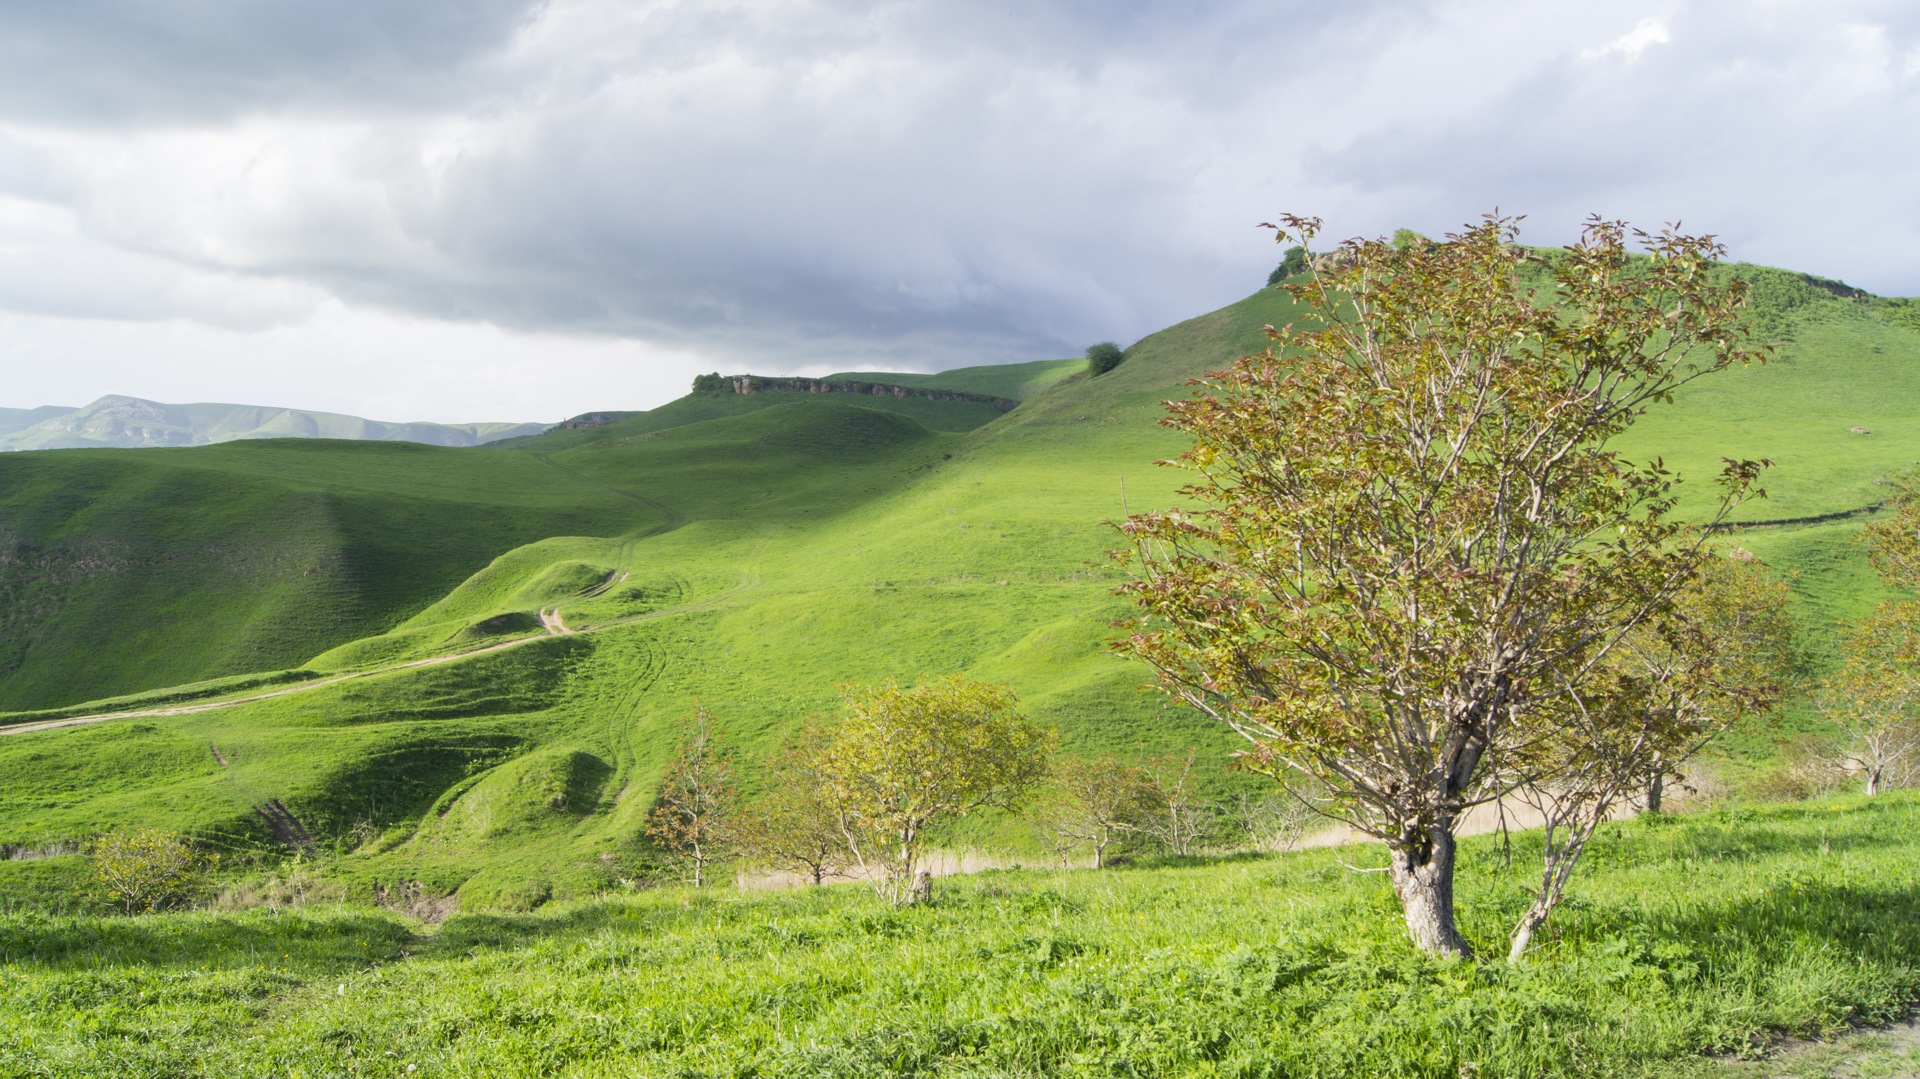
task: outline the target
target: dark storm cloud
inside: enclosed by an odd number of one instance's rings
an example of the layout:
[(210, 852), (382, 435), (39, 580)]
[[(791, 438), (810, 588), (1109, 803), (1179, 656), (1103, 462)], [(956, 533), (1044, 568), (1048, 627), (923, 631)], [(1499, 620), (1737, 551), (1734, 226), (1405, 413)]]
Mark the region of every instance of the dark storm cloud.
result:
[(400, 101), (441, 102), (464, 89), (448, 74), (505, 44), (539, 9), (539, 0), (191, 0), (168, 4), (148, 0), (13, 0), (0, 7), (0, 115), (39, 124), (113, 125), (205, 121), (297, 102), (390, 106)]
[[(1916, 152), (1902, 133), (1920, 126), (1915, 17), (1896, 4), (1531, 4), (1516, 0), (1455, 0), (1431, 4), (742, 2), (554, 2), (547, 4), (233, 4), (24, 6), (0, 43), (0, 193), (48, 210), (0, 210), (0, 226), (63, 256), (61, 275), (0, 275), (0, 307), (250, 326), (292, 317), (325, 298), (428, 318), (651, 343), (710, 356), (713, 366), (936, 365), (1068, 354), (1099, 338), (1128, 339), (1250, 292), (1278, 256), (1254, 224), (1284, 209), (1327, 214), (1333, 235), (1453, 227), (1494, 206), (1533, 214), (1533, 240), (1563, 241), (1592, 209), (1650, 224), (1676, 215), (1725, 235), (1741, 256), (1851, 277), (1878, 291), (1916, 291)], [(157, 288), (162, 271), (192, 280)]]
[[(1129, 335), (1258, 282), (1247, 267), (1231, 285), (1208, 254), (1168, 238), (1168, 205), (1191, 201), (1204, 162), (1179, 143), (1240, 124), (1245, 89), (1279, 70), (1249, 8), (1199, 14), (1184, 5), (1139, 5), (1112, 19), (1090, 4), (1026, 5), (995, 12), (960, 5), (824, 4), (557, 6), (513, 43), (460, 70), (477, 103), (439, 125), (403, 116), (366, 128), (318, 122), (297, 110), (229, 164), (194, 158), (191, 177), (171, 178), (167, 161), (96, 184), (77, 200), (92, 235), (186, 264), (310, 281), (349, 299), (445, 318), (484, 319), (513, 327), (649, 337), (783, 362), (944, 362), (956, 355), (997, 359), (1075, 351), (1090, 337)], [(381, 48), (368, 60), (343, 48), (299, 67), (312, 82), (334, 69), (393, 71)], [(1263, 261), (1248, 206), (1233, 239)], [(218, 76), (238, 86), (266, 64)]]

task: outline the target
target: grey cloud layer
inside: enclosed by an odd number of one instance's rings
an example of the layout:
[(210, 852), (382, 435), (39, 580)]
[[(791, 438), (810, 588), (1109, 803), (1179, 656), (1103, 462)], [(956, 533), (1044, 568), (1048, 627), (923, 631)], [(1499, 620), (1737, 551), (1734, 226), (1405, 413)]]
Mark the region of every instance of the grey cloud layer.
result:
[(186, 0), (170, 4), (141, 0), (13, 0), (3, 6), (5, 29), (0, 41), (0, 114), (34, 123), (111, 126), (217, 120), (294, 103), (337, 107), (357, 103), (383, 109), (399, 104), (457, 104), (457, 95), (472, 88), (448, 76), (480, 57), (500, 49), (539, 12), (539, 0)]
[[(191, 5), (158, 20), (147, 5), (33, 5), (0, 42), (0, 193), (64, 209), (91, 255), (171, 268), (191, 281), (177, 315), (233, 325), (294, 316), (329, 295), (390, 310), (532, 330), (633, 337), (765, 369), (822, 363), (923, 365), (1061, 355), (1103, 336), (1125, 339), (1249, 292), (1275, 258), (1252, 225), (1280, 209), (1325, 213), (1336, 233), (1448, 228), (1495, 205), (1533, 213), (1539, 242), (1562, 240), (1593, 209), (1650, 223), (1676, 215), (1729, 236), (1739, 255), (1840, 275), (1882, 291), (1920, 291), (1910, 257), (1920, 216), (1913, 197), (1920, 76), (1914, 17), (1897, 5), (1599, 4), (1557, 6), (1477, 0), (1432, 4), (1056, 4), (582, 2)], [(0, 306), (153, 317), (155, 289), (60, 306), (86, 274), (69, 282), (0, 282)], [(230, 285), (241, 298), (223, 309), (203, 298)]]

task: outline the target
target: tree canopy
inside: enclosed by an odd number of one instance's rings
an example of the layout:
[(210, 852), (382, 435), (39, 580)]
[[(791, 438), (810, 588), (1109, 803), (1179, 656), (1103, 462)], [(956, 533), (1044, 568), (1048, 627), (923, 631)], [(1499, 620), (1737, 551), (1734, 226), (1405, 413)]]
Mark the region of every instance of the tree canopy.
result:
[[(1273, 775), (1304, 774), (1325, 789), (1329, 812), (1383, 842), (1412, 940), (1431, 952), (1471, 954), (1455, 923), (1453, 892), (1455, 830), (1464, 812), (1525, 785), (1548, 786), (1596, 742), (1562, 736), (1582, 723), (1604, 729), (1641, 722), (1605, 669), (1631, 634), (1666, 617), (1707, 556), (1703, 530), (1673, 519), (1678, 479), (1657, 462), (1629, 462), (1610, 446), (1640, 415), (1698, 376), (1762, 358), (1738, 315), (1745, 286), (1712, 273), (1722, 249), (1709, 237), (1630, 230), (1624, 223), (1591, 219), (1577, 243), (1549, 258), (1517, 246), (1517, 219), (1494, 216), (1438, 243), (1349, 242), (1303, 283), (1282, 285), (1296, 303), (1297, 321), (1269, 331), (1269, 347), (1201, 380), (1162, 422), (1194, 439), (1175, 465), (1193, 473), (1182, 508), (1139, 514), (1122, 523), (1136, 615), (1118, 649), (1150, 664), (1162, 689), (1245, 736), (1244, 765)], [(1720, 514), (1750, 494), (1764, 462), (1732, 461), (1724, 472)], [(1310, 245), (1320, 223), (1289, 215), (1276, 227), (1278, 241)]]
[(1309, 268), (1306, 248), (1301, 245), (1294, 245), (1285, 251), (1281, 262), (1269, 275), (1267, 281), (1268, 287), (1276, 286), (1287, 279), (1304, 274)]
[(816, 766), (841, 820), (848, 846), (857, 864), (875, 875), (876, 886), (895, 903), (913, 902), (915, 875), (920, 871), (930, 830), (988, 806), (1009, 807), (1045, 774), (1052, 736), (1030, 724), (1020, 712), (1012, 687), (971, 682), (955, 676), (904, 689), (892, 682), (870, 691), (850, 691), (844, 699), (844, 716), (816, 758)]
[(1124, 353), (1115, 342), (1105, 341), (1089, 346), (1086, 351), (1089, 373), (1094, 376), (1102, 375), (1116, 368), (1123, 361)]
[(729, 756), (718, 743), (711, 715), (702, 707), (696, 709), (693, 724), (664, 773), (659, 793), (647, 819), (645, 831), (670, 857), (686, 865), (692, 886), (704, 887), (710, 869), (731, 859), (737, 852), (739, 804)]

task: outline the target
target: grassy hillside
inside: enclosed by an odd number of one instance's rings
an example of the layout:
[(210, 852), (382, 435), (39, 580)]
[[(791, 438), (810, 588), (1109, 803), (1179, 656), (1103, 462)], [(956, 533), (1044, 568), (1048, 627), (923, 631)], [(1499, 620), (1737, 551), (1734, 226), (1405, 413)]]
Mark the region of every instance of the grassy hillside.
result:
[[(1007, 415), (975, 403), (801, 394), (698, 394), (616, 423), (467, 452), (277, 442), (132, 456), (42, 455), (43, 473), (0, 459), (0, 497), (38, 531), (17, 550), (60, 550), (71, 569), (5, 688), (12, 707), (70, 701), (95, 679), (74, 648), (115, 656), (126, 675), (89, 696), (164, 685), (137, 676), (181, 648), (178, 681), (239, 670), (232, 633), (331, 608), (346, 612), (256, 665), (368, 674), (226, 708), (0, 737), (0, 776), (33, 775), (32, 783), (0, 792), (0, 843), (54, 844), (121, 820), (191, 828), (243, 851), (268, 844), (256, 805), (279, 799), (338, 856), (328, 870), (367, 893), (375, 882), (420, 881), (472, 905), (523, 908), (603, 890), (636, 853), (635, 835), (663, 763), (695, 705), (708, 707), (743, 757), (745, 778), (806, 719), (832, 711), (841, 685), (956, 672), (1013, 683), (1038, 721), (1058, 727), (1067, 750), (1171, 754), (1203, 746), (1211, 784), (1224, 786), (1224, 734), (1138, 690), (1144, 674), (1102, 650), (1118, 606), (1102, 555), (1115, 537), (1101, 522), (1172, 499), (1180, 476), (1153, 463), (1180, 452), (1180, 439), (1154, 422), (1187, 379), (1265, 344), (1262, 326), (1290, 319), (1286, 297), (1264, 292), (1141, 340), (1113, 373), (1091, 379), (1070, 360), (939, 386), (999, 394), (1062, 375)], [(1899, 305), (1848, 299), (1785, 274), (1765, 280), (1760, 315), (1789, 345), (1780, 362), (1700, 383), (1635, 432), (1634, 453), (1659, 454), (1698, 482), (1732, 454), (1774, 457), (1773, 499), (1744, 511), (1749, 520), (1814, 515), (1870, 502), (1877, 477), (1920, 457), (1901, 435), (1900, 388), (1920, 353), (1920, 336)], [(1801, 604), (1818, 629), (1871, 603), (1875, 592), (1851, 537), (1859, 519), (1838, 524), (1752, 529), (1730, 537), (1796, 577)], [(371, 557), (331, 602), (305, 571), (260, 575), (276, 589), (220, 589), (212, 554), (237, 529), (237, 547)], [(145, 536), (159, 536), (141, 589), (113, 557)], [(327, 509), (346, 539), (293, 527), (302, 498)], [(148, 637), (124, 636), (129, 616), (153, 627)], [(396, 666), (473, 653), (436, 666)]]
[[(58, 451), (0, 456), (0, 710), (41, 709), (223, 675), (293, 666), (337, 645), (384, 632), (440, 598), (495, 557), (548, 536), (637, 534), (663, 528), (684, 515), (623, 487), (629, 467), (679, 470), (676, 455), (702, 457), (711, 449), (695, 438), (643, 449), (639, 458), (584, 472), (553, 459), (556, 451), (587, 444), (624, 445), (685, 425), (773, 408), (785, 416), (812, 415), (817, 399), (771, 394), (694, 397), (599, 430), (555, 432), (513, 454), (467, 452), (414, 445), (282, 440), (243, 442), (192, 450)], [(832, 446), (868, 439), (909, 442), (926, 433), (920, 422), (962, 431), (999, 414), (983, 404), (876, 398), (859, 414), (916, 417), (899, 430), (823, 433), (829, 456), (810, 462), (804, 424), (747, 422), (726, 448), (768, 462), (768, 481), (784, 484), (790, 471), (837, 467)], [(728, 470), (724, 457), (692, 462), (687, 478)], [(727, 484), (709, 482), (688, 487), (725, 502)], [(798, 491), (760, 511), (814, 501)]]
[[(717, 393), (693, 393), (651, 410), (633, 413), (602, 427), (550, 431), (540, 435), (505, 440), (489, 445), (494, 449), (523, 449), (548, 454), (597, 442), (630, 439), (694, 423), (738, 416), (799, 401), (822, 400), (808, 395), (774, 392), (753, 394)], [(853, 398), (826, 396), (827, 403), (856, 403), (859, 407), (904, 415), (934, 431), (955, 432), (971, 430), (995, 419), (1000, 413), (990, 405), (978, 402), (930, 400), (916, 397), (864, 396)]]
[(191, 449), (55, 451), (0, 456), (0, 709), (41, 708), (224, 675), (294, 666), (333, 644), (385, 630), (438, 598), (503, 550), (555, 534), (618, 532), (664, 524), (661, 511), (529, 455), (498, 458), (409, 444), (284, 440)]
[[(1775, 463), (1764, 479), (1769, 497), (1742, 510), (1740, 520), (1759, 520), (1810, 516), (1864, 507), (1885, 498), (1884, 477), (1920, 464), (1920, 326), (1902, 315), (1904, 305), (1838, 297), (1794, 274), (1750, 267), (1744, 272), (1755, 281), (1758, 329), (1781, 346), (1773, 362), (1703, 378), (1684, 390), (1675, 408), (1654, 410), (1632, 432), (1629, 446), (1644, 453), (1660, 453), (1698, 478), (1710, 478), (1722, 457), (1769, 458)], [(1687, 503), (1696, 513), (1704, 508), (1710, 484), (1699, 484), (1698, 496)]]
[[(1098, 522), (1119, 513), (1122, 474), (1132, 497), (1170, 498), (1172, 481), (1150, 463), (1178, 447), (1152, 422), (1166, 387), (1201, 369), (1196, 357), (1249, 345), (1284, 300), (1265, 293), (1143, 345), (1126, 367), (1091, 383), (1082, 375), (973, 433), (936, 432), (904, 415), (802, 394), (687, 402), (734, 413), (658, 429), (562, 432), (515, 450), (471, 451), (471, 461), (517, 460), (634, 499), (646, 527), (590, 538), (546, 540), (505, 555), (394, 630), (314, 658), (315, 668), (346, 669), (481, 645), (487, 623), (527, 634), (527, 614), (556, 605), (572, 628), (619, 625), (437, 667), (403, 671), (209, 713), (7, 737), (0, 745), (0, 774), (38, 770), (37, 787), (0, 798), (0, 827), (9, 842), (44, 843), (119, 819), (158, 821), (254, 844), (263, 829), (251, 806), (282, 799), (316, 833), (359, 851), (340, 871), (357, 879), (418, 879), (508, 906), (595, 890), (608, 878), (600, 856), (626, 850), (679, 725), (701, 700), (751, 758), (779, 744), (801, 719), (832, 707), (839, 684), (959, 670), (1015, 682), (1041, 720), (1062, 726), (1070, 746), (1178, 751), (1192, 742), (1221, 743), (1219, 732), (1163, 715), (1158, 701), (1135, 691), (1140, 673), (1099, 650), (1105, 624), (1117, 611), (1107, 571), (1093, 564), (1110, 541)], [(545, 810), (534, 784), (487, 781), (504, 759), (539, 750), (598, 785), (586, 812)], [(443, 828), (438, 821), (472, 815), (521, 821), (506, 835)], [(112, 795), (89, 793), (117, 772), (141, 777)], [(115, 734), (143, 721), (152, 745)]]

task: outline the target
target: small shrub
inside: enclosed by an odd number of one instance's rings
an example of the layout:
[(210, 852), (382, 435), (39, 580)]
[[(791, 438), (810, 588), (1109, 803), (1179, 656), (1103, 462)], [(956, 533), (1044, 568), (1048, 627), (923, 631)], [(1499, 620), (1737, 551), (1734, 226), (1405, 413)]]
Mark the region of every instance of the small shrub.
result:
[(1391, 243), (1394, 248), (1403, 251), (1410, 250), (1416, 247), (1426, 248), (1432, 246), (1432, 240), (1410, 228), (1399, 228), (1392, 234)]
[(342, 883), (315, 875), (308, 866), (296, 863), (283, 872), (271, 873), (262, 878), (239, 882), (222, 888), (212, 903), (215, 908), (226, 912), (263, 907), (276, 911), (303, 907), (310, 904), (344, 902), (347, 891)]
[(1278, 285), (1285, 279), (1303, 274), (1309, 269), (1309, 261), (1307, 251), (1303, 246), (1296, 245), (1287, 249), (1280, 264), (1270, 273), (1266, 283), (1270, 287)]
[[(462, 903), (457, 895), (441, 895), (421, 881), (399, 880), (390, 888), (376, 881), (373, 891), (375, 905), (427, 923), (439, 922), (460, 909)], [(515, 881), (501, 887), (477, 905), (482, 907), (522, 912), (529, 911), (540, 905), (551, 893), (545, 882), (529, 882)]]
[(1089, 374), (1096, 377), (1112, 370), (1118, 366), (1124, 358), (1124, 354), (1117, 344), (1109, 341), (1097, 343), (1087, 348), (1086, 353)]
[(1680, 778), (1677, 789), (1670, 792), (1673, 800), (1688, 812), (1711, 812), (1731, 809), (1737, 802), (1736, 792), (1723, 774), (1720, 766), (1710, 761), (1696, 759), (1690, 763), (1687, 773)]
[(1772, 802), (1796, 801), (1832, 795), (1852, 784), (1853, 778), (1842, 759), (1825, 751), (1819, 743), (1803, 735), (1784, 744), (1774, 764), (1746, 784), (1746, 793), (1753, 801)]
[(180, 834), (157, 829), (117, 828), (93, 840), (88, 847), (93, 883), (128, 914), (149, 913), (183, 905), (190, 899), (200, 874), (215, 860), (194, 850)]

